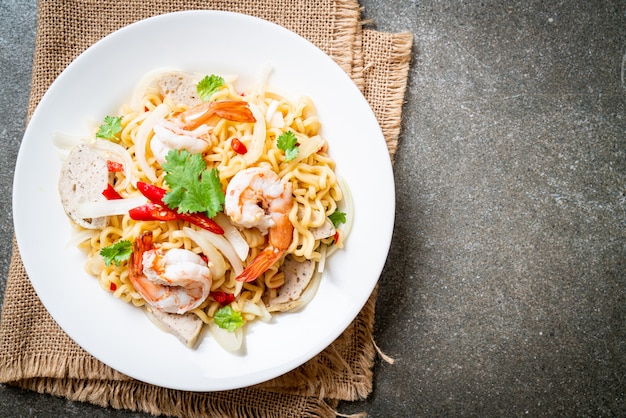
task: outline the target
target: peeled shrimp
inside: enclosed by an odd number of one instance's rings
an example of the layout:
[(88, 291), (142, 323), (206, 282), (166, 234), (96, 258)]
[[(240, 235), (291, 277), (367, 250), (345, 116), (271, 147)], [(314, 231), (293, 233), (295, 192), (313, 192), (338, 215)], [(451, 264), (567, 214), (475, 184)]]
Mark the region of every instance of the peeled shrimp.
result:
[(247, 228), (257, 228), (264, 234), (268, 234), (269, 244), (244, 270), (237, 278), (238, 281), (248, 282), (254, 280), (272, 266), (284, 253), (291, 243), (293, 235), (293, 226), (289, 219), (289, 213), (293, 205), (293, 200), (291, 183), (281, 181), (277, 174), (267, 166), (248, 168), (237, 173), (230, 181), (227, 187), (225, 199), (225, 211), (234, 224)]
[(148, 231), (139, 236), (134, 242), (129, 271), (129, 278), (133, 286), (146, 301), (149, 305), (162, 312), (182, 314), (200, 306), (209, 295), (212, 282), (211, 273), (206, 262), (198, 255), (188, 250), (182, 249), (171, 249), (166, 252), (152, 246), (152, 233)]
[(210, 130), (209, 123), (218, 118), (239, 122), (255, 122), (256, 120), (246, 102), (242, 101), (225, 100), (221, 101), (203, 102), (171, 117), (156, 123), (153, 129), (154, 135), (150, 143), (151, 150), (157, 161), (162, 164), (168, 152), (174, 149), (185, 149), (192, 153), (199, 153), (205, 151), (209, 145), (207, 134)]

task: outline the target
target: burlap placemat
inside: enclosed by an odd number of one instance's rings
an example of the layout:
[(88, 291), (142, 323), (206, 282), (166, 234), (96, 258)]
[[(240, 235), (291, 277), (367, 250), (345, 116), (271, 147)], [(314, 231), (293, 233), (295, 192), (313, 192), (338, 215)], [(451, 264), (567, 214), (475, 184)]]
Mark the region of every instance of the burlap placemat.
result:
[[(64, 333), (46, 311), (31, 286), (14, 239), (0, 326), (0, 382), (93, 404), (154, 414), (187, 417), (213, 416), (217, 417), (260, 416), (285, 417), (334, 416), (339, 401), (364, 399), (372, 390), (373, 367), (375, 348), (372, 335), (376, 292), (372, 295), (359, 315), (342, 335), (318, 356), (289, 373), (252, 387), (228, 391), (204, 393), (176, 391), (146, 384), (130, 378), (106, 366), (85, 352)], [(70, 62), (90, 45), (120, 27), (157, 14), (182, 10), (201, 9), (226, 10), (249, 14), (274, 22), (300, 34), (321, 48), (339, 64), (361, 89), (372, 107), (385, 135), (391, 158), (395, 153), (400, 126), (402, 102), (406, 85), (412, 38), (409, 33), (392, 34), (362, 29), (358, 2), (349, 0), (299, 1), (284, 0), (204, 1), (157, 1), (40, 0), (31, 92), (28, 113), (29, 117), (49, 85)]]

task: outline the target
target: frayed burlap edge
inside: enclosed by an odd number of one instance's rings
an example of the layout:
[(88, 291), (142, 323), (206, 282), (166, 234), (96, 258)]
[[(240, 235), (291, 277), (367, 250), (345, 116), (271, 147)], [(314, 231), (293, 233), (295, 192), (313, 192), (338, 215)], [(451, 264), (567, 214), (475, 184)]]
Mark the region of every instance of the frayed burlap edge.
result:
[[(397, 150), (399, 134), (401, 129), (402, 107), (408, 80), (408, 74), (413, 36), (411, 32), (403, 32), (396, 34), (387, 33), (370, 30), (363, 30), (363, 46), (365, 67), (363, 68), (364, 78), (364, 94), (368, 100), (381, 127), (388, 149), (390, 157), (393, 161)], [(398, 106), (389, 106), (388, 103), (398, 103)], [(385, 98), (377, 97), (381, 94), (385, 94)], [(380, 89), (380, 84), (384, 84), (384, 88)], [(378, 47), (372, 48), (375, 44)]]
[[(172, 416), (190, 418), (211, 417), (238, 418), (261, 417), (267, 418), (302, 417), (336, 417), (334, 409), (336, 403), (329, 404), (317, 397), (293, 395), (285, 393), (264, 391), (254, 388), (246, 388), (240, 390), (208, 393), (182, 392), (133, 381), (121, 381), (113, 385), (105, 381), (75, 379), (32, 378), (9, 383), (18, 387), (40, 393), (63, 397), (73, 401), (86, 402), (103, 407), (148, 413), (155, 416)], [(139, 398), (135, 393), (142, 393)]]

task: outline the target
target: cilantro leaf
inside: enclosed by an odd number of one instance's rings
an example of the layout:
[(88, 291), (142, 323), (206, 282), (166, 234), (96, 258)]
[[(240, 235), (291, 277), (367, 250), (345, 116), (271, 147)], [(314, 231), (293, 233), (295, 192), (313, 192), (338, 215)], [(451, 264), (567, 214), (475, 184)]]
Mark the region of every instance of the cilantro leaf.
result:
[(126, 261), (130, 258), (132, 251), (132, 243), (128, 240), (121, 240), (116, 243), (109, 246), (105, 247), (100, 250), (100, 254), (104, 259), (105, 263), (108, 267), (111, 263), (115, 263), (118, 267), (122, 261)]
[(278, 137), (277, 142), (277, 147), (285, 152), (286, 157), (285, 161), (288, 162), (294, 159), (298, 154), (298, 148), (297, 139), (295, 135), (292, 131), (286, 131)]
[(106, 116), (104, 119), (104, 123), (100, 125), (96, 134), (97, 138), (105, 139), (113, 141), (118, 141), (117, 135), (122, 129), (121, 125), (122, 117), (120, 116), (116, 117), (110, 116)]
[(336, 228), (340, 223), (346, 223), (346, 213), (342, 212), (336, 210), (336, 211), (329, 215), (328, 217), (331, 221)]
[(230, 332), (234, 332), (238, 328), (244, 325), (243, 318), (241, 312), (234, 311), (230, 304), (217, 310), (214, 316), (214, 322), (221, 328), (225, 329)]
[(175, 209), (180, 213), (193, 213), (202, 212), (211, 218), (222, 210), (225, 199), (224, 192), (219, 177), (219, 171), (213, 168), (209, 170), (201, 154), (192, 154), (185, 149), (179, 151), (173, 150), (169, 151), (162, 166), (166, 173), (164, 178), (170, 189), (164, 196), (163, 201), (170, 209)]
[(221, 87), (224, 85), (224, 80), (222, 77), (215, 75), (206, 76), (197, 84), (196, 88), (198, 93), (203, 101), (209, 101), (210, 97)]

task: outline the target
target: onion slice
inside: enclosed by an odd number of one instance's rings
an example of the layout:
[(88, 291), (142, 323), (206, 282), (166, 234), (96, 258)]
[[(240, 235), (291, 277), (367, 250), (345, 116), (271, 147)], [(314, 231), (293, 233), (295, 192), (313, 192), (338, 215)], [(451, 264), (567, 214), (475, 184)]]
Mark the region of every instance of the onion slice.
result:
[(270, 313), (261, 299), (259, 299), (258, 303), (254, 303), (249, 300), (246, 300), (242, 309), (242, 312), (252, 314), (256, 316), (264, 322), (269, 322), (272, 317)]
[(157, 182), (156, 174), (153, 168), (148, 163), (146, 155), (146, 149), (148, 142), (148, 138), (152, 130), (155, 123), (159, 120), (164, 118), (170, 111), (170, 107), (166, 103), (161, 103), (148, 115), (139, 128), (135, 140), (135, 156), (139, 165), (144, 173), (153, 183)]
[[(337, 180), (342, 190), (344, 199), (340, 203), (338, 209), (346, 213), (346, 223), (342, 227), (338, 228), (342, 233), (342, 239), (345, 241), (349, 235), (353, 225), (354, 217), (355, 216), (353, 198), (349, 186), (343, 177), (338, 176)], [(338, 248), (335, 244), (334, 246), (329, 247), (326, 253), (326, 258), (330, 257)]]
[(201, 233), (197, 230), (184, 226), (183, 231), (185, 235), (196, 243), (207, 257), (209, 261), (208, 266), (214, 279), (221, 278), (225, 275), (226, 265), (224, 258), (218, 249)]
[(232, 246), (224, 237), (203, 229), (199, 229), (194, 231), (214, 246), (224, 255), (231, 265), (231, 266), (238, 276), (243, 270), (243, 265)]
[(52, 142), (55, 147), (60, 150), (68, 151), (75, 146), (88, 140), (85, 136), (64, 134), (59, 132), (53, 132), (51, 135)]
[(256, 162), (260, 157), (262, 155), (266, 137), (266, 123), (265, 118), (261, 110), (256, 105), (249, 103), (248, 105), (256, 121), (254, 125), (254, 129), (251, 140), (247, 147), (248, 151), (244, 155), (244, 160), (247, 166), (250, 166)]
[(237, 328), (235, 331), (231, 332), (221, 328), (213, 322), (208, 324), (208, 329), (210, 334), (221, 347), (230, 352), (236, 351), (240, 349), (243, 343), (243, 332), (242, 328)]
[(82, 218), (96, 218), (108, 216), (121, 215), (127, 214), (129, 210), (147, 203), (147, 199), (142, 196), (129, 197), (129, 198), (110, 200), (106, 200), (94, 202), (82, 202), (77, 209), (77, 215)]
[(67, 245), (67, 248), (73, 248), (77, 246), (81, 243), (87, 240), (92, 238), (100, 232), (92, 229), (86, 229), (80, 231), (76, 230), (72, 230), (71, 237)]
[(220, 211), (213, 220), (224, 230), (224, 236), (230, 243), (241, 261), (245, 261), (248, 255), (250, 248), (247, 242), (244, 238), (239, 230), (232, 224), (227, 216)]

